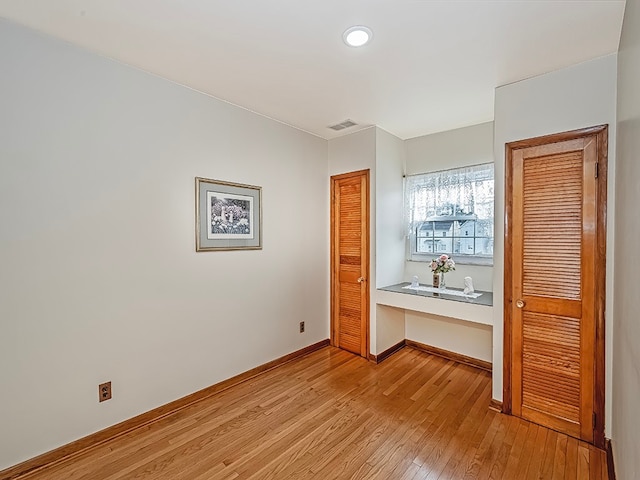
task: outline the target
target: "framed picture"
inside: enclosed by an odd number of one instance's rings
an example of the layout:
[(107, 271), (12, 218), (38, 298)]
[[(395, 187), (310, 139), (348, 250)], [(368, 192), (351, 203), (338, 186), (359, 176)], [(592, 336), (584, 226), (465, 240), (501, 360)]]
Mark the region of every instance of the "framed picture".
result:
[(262, 249), (261, 219), (261, 187), (195, 177), (196, 205), (196, 251), (232, 250), (245, 249)]

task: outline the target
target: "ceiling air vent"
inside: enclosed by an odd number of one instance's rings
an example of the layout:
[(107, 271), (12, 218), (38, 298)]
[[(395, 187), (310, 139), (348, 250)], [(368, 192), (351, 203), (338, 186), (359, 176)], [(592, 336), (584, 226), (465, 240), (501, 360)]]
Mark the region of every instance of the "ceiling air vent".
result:
[(339, 131), (348, 128), (355, 126), (357, 124), (351, 120), (347, 119), (347, 120), (337, 124), (327, 127), (335, 131)]

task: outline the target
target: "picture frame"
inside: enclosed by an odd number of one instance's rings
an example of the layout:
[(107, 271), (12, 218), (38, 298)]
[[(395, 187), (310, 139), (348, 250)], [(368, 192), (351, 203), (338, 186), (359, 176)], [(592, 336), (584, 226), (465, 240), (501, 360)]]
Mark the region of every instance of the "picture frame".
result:
[(196, 225), (196, 252), (209, 251), (242, 250), (262, 249), (262, 187), (199, 177), (195, 177)]

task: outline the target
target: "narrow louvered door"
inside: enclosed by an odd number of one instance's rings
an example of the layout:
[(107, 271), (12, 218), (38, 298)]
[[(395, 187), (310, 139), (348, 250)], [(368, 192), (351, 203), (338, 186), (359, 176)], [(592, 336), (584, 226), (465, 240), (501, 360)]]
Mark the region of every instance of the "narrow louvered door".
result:
[(599, 201), (603, 195), (598, 190), (598, 162), (602, 147), (596, 134), (510, 150), (511, 173), (510, 268), (509, 309), (511, 332), (511, 405), (513, 414), (593, 443), (596, 414), (602, 415), (603, 403), (596, 404), (597, 394), (596, 382), (601, 381), (596, 366), (603, 347), (597, 343), (597, 323), (602, 320), (602, 307), (598, 305), (599, 286), (604, 280), (599, 253)]
[(331, 181), (332, 199), (331, 212), (332, 290), (332, 344), (366, 358), (368, 354), (369, 290), (368, 284), (369, 242), (369, 171), (362, 171), (332, 177)]

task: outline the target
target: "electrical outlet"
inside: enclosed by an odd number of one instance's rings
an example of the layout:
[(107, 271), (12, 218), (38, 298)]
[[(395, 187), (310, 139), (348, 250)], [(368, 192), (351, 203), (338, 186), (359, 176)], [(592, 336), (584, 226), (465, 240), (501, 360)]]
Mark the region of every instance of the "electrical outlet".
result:
[(305, 329), (305, 322), (303, 321), (299, 323), (299, 329), (300, 333), (304, 333)]
[(99, 385), (99, 402), (102, 402), (108, 400), (112, 398), (112, 392), (111, 383), (110, 381)]

